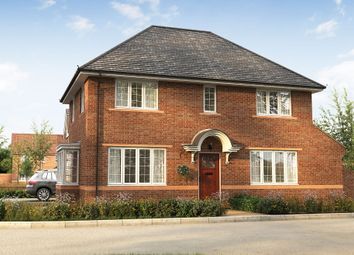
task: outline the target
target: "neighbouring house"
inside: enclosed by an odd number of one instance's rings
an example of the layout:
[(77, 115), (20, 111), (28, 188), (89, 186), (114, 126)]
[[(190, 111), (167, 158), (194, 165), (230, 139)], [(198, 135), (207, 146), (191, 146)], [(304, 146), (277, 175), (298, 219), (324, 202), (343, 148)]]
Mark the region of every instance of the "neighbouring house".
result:
[[(70, 192), (82, 199), (91, 199), (101, 196), (114, 196), (121, 192), (127, 192), (137, 198), (166, 198), (173, 197), (204, 198), (226, 193), (248, 192), (252, 194), (263, 195), (275, 192), (287, 195), (303, 196), (309, 193), (323, 195), (343, 190), (343, 172), (342, 159), (345, 148), (314, 126), (312, 118), (312, 94), (323, 91), (324, 86), (219, 36), (211, 32), (156, 26), (151, 26), (82, 66), (78, 68), (60, 101), (69, 105), (65, 127), (67, 144), (57, 146), (58, 168), (58, 192)], [(176, 170), (183, 167), (191, 172), (188, 177), (183, 176)]]
[[(20, 175), (21, 164), (24, 159), (24, 155), (20, 151), (22, 149), (16, 149), (21, 147), (23, 144), (32, 142), (34, 138), (34, 134), (24, 133), (12, 133), (11, 140), (11, 148), (13, 148), (12, 159), (12, 182), (25, 181), (25, 176)], [(48, 153), (42, 163), (42, 169), (53, 169), (57, 167), (56, 156), (56, 147), (60, 144), (64, 144), (65, 140), (62, 134), (53, 134), (49, 136), (50, 142), (52, 143), (51, 147)], [(40, 169), (34, 169), (35, 171)]]

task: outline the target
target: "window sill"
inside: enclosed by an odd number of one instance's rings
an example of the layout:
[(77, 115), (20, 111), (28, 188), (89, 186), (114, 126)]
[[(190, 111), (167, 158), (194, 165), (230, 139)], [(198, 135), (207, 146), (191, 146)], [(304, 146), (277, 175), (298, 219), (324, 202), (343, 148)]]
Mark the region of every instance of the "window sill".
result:
[(107, 184), (107, 186), (112, 187), (163, 187), (168, 185), (166, 184)]
[(282, 119), (295, 120), (299, 119), (297, 117), (282, 115), (252, 115), (253, 118), (257, 118), (272, 119)]
[(221, 116), (221, 114), (216, 112), (203, 112), (201, 113), (200, 114), (200, 115), (213, 116)]
[(296, 183), (251, 183), (251, 186), (297, 186), (300, 184)]
[(111, 111), (115, 111), (128, 112), (140, 112), (157, 113), (165, 113), (164, 111), (151, 109), (142, 109), (126, 108), (110, 108), (107, 110)]

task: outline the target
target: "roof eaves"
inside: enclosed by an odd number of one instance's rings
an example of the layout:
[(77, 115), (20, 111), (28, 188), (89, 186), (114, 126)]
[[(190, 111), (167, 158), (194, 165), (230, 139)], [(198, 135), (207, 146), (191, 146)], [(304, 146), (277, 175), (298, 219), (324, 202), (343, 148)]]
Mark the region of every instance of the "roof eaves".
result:
[(222, 83), (222, 82), (229, 83), (239, 83), (259, 85), (266, 85), (278, 87), (291, 87), (305, 89), (312, 89), (321, 90), (326, 88), (326, 87), (322, 85), (320, 85), (324, 87), (312, 86), (303, 86), (287, 84), (275, 83), (264, 83), (253, 81), (249, 81), (229, 80), (213, 79), (209, 79), (194, 77), (173, 76), (167, 75), (156, 75), (145, 73), (131, 73), (125, 72), (107, 71), (103, 70), (87, 69), (80, 69), (82, 72), (106, 74), (126, 75), (143, 76), (147, 77), (156, 78), (157, 79), (163, 77), (161, 78), (181, 79), (192, 80), (209, 82), (213, 82)]

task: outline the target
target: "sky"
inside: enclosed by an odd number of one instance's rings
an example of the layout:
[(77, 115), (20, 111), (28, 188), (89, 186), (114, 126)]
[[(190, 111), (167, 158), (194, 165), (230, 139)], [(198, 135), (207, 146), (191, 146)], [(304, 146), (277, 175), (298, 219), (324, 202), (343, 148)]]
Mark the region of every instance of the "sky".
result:
[(60, 104), (59, 100), (78, 66), (82, 65), (102, 53), (151, 25), (161, 25), (211, 31), (257, 53), (308, 77), (328, 86), (324, 92), (313, 94), (313, 115), (318, 118), (321, 107), (329, 107), (333, 88), (341, 91), (345, 86), (348, 90), (350, 98), (354, 100), (354, 0), (299, 0), (295, 1), (267, 0), (183, 0), (176, 1), (168, 0), (46, 0), (0, 0), (0, 126), (4, 126), (6, 136), (10, 138), (11, 133), (31, 132), (32, 123), (48, 120), (55, 133), (63, 133), (65, 105)]

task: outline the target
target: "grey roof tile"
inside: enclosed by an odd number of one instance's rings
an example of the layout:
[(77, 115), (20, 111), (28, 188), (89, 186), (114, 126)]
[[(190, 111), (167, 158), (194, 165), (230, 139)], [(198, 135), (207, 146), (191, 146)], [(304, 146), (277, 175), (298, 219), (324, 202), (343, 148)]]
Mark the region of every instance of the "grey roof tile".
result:
[(129, 39), (84, 65), (80, 67), (80, 70), (85, 70), (160, 76), (226, 81), (271, 84), (324, 89), (324, 86), (244, 48), (217, 35), (210, 32), (166, 27), (151, 26)]

